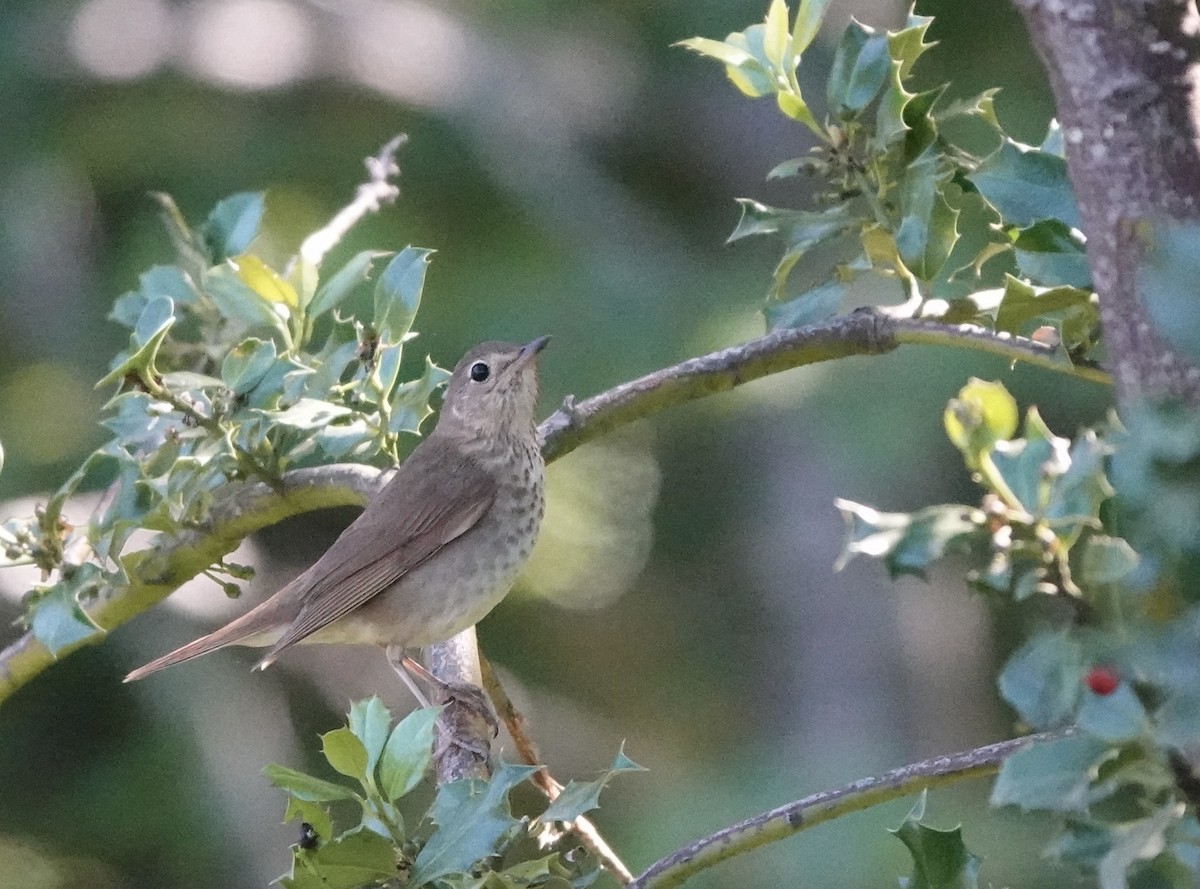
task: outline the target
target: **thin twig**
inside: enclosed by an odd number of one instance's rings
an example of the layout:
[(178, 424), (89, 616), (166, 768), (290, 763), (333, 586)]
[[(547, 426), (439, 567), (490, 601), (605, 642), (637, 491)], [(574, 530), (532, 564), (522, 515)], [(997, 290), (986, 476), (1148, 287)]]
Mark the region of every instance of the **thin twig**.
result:
[(942, 786), (995, 773), (1007, 757), (1030, 744), (1060, 739), (1074, 733), (1073, 728), (1004, 741), (966, 751), (937, 757), (903, 766), (878, 776), (861, 779), (841, 788), (819, 792), (740, 822), (685, 846), (653, 864), (629, 885), (629, 889), (665, 889), (679, 885), (691, 876), (718, 863), (821, 823), (929, 788)]
[(395, 158), (397, 152), (407, 141), (407, 135), (402, 133), (389, 140), (375, 156), (366, 158), (364, 162), (368, 173), (368, 180), (358, 186), (354, 200), (342, 209), (322, 228), (306, 237), (299, 250), (299, 258), (317, 268), (325, 256), (346, 234), (354, 225), (367, 215), (378, 211), (382, 205), (394, 202), (400, 193), (399, 188), (390, 180), (399, 174), (400, 170)]
[[(526, 720), (510, 699), (489, 661), (480, 652), (483, 686), (513, 739), (519, 757), (525, 764), (542, 766), (532, 776), (533, 783), (551, 803), (560, 795), (563, 785), (553, 778), (541, 760), (540, 754), (526, 727)], [(569, 830), (576, 835), (582, 845), (595, 856), (603, 868), (622, 884), (629, 884), (633, 879), (632, 873), (586, 816), (582, 815), (567, 825)]]

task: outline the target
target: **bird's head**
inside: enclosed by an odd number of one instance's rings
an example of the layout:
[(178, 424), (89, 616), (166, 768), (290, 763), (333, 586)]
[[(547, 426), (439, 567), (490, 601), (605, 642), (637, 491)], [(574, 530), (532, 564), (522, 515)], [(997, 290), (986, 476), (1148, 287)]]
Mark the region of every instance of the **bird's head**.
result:
[(462, 431), (474, 437), (487, 439), (508, 438), (526, 434), (534, 423), (538, 391), (537, 356), (550, 339), (542, 336), (522, 345), (495, 341), (482, 343), (468, 351), (453, 370), (446, 392), (438, 425), (439, 429)]

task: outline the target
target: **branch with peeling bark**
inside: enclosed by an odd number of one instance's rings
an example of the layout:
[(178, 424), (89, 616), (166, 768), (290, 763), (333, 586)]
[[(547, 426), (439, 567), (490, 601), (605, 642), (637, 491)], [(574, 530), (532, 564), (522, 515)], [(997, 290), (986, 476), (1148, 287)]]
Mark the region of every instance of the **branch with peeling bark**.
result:
[[(648, 374), (578, 403), (571, 400), (542, 423), (539, 431), (545, 458), (549, 462), (613, 430), (671, 406), (724, 391), (771, 374), (832, 359), (889, 352), (904, 343), (939, 344), (977, 350), (1103, 382), (1107, 378), (1099, 371), (1062, 364), (1053, 348), (1024, 338), (995, 334), (971, 325), (948, 325), (916, 319), (898, 319), (863, 310), (806, 328), (780, 331)], [(233, 484), (221, 496), (205, 526), (159, 537), (154, 546), (122, 557), (130, 584), (87, 608), (89, 616), (107, 632), (164, 599), (172, 591), (236, 547), (246, 535), (286, 518), (329, 506), (360, 505), (383, 486), (377, 469), (348, 463), (286, 473), (277, 492), (262, 484)], [(88, 639), (52, 653), (28, 633), (0, 652), (0, 702), (64, 655), (97, 639)], [(470, 677), (434, 673), (447, 682), (470, 682)]]

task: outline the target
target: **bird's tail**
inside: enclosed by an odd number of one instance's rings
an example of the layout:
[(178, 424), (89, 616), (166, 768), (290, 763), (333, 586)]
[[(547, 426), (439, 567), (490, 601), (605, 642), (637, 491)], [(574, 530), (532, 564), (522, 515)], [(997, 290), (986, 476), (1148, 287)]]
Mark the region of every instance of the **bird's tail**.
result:
[(286, 590), (282, 590), (250, 611), (214, 632), (195, 640), (148, 663), (130, 672), (123, 681), (128, 682), (139, 680), (166, 667), (181, 663), (233, 644), (247, 644), (252, 637), (262, 635), (261, 641), (256, 639), (250, 644), (271, 645), (278, 633), (269, 633), (273, 630), (281, 630), (286, 626), (287, 617), (281, 613), (281, 601), (279, 597)]

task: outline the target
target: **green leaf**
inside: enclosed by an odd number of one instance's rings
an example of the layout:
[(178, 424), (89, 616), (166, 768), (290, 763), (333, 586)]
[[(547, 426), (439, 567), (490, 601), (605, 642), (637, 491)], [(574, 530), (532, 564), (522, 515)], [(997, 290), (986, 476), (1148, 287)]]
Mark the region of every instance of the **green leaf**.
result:
[(363, 745), (368, 759), (363, 773), (372, 777), (388, 738), (391, 719), (390, 711), (376, 695), (366, 700), (354, 702), (351, 707), (348, 719), (348, 727), (353, 734)]
[(386, 251), (365, 250), (358, 253), (335, 273), (321, 284), (308, 307), (309, 317), (318, 317), (343, 303), (358, 285), (367, 279), (373, 262), (378, 258), (393, 255)]
[(971, 548), (987, 541), (987, 532), (982, 513), (966, 506), (948, 505), (928, 507), (913, 514), (883, 513), (874, 508), (838, 498), (834, 504), (843, 514), (847, 527), (847, 535), (843, 550), (836, 563), (839, 570), (854, 556), (859, 554), (883, 559), (891, 577), (908, 574), (924, 577), (928, 565), (948, 551)]
[(999, 678), (999, 689), (1006, 702), (1016, 711), (1024, 722), (1036, 729), (1043, 730), (1063, 725), (1070, 721), (1083, 692), (1082, 676), (1085, 668), (1085, 658), (1081, 643), (1065, 633), (1041, 633), (1031, 639), (1009, 659)]
[(764, 26), (763, 47), (767, 59), (775, 69), (783, 71), (785, 67), (785, 57), (788, 53), (790, 36), (788, 26), (788, 16), (789, 12), (785, 0), (772, 0), (767, 13)]
[(450, 371), (438, 367), (427, 356), (425, 370), (420, 378), (404, 383), (396, 388), (392, 399), (389, 424), (389, 432), (396, 434), (405, 433), (418, 434), (421, 424), (433, 411), (429, 404), (433, 392), (450, 378)]
[(502, 763), (489, 782), (467, 779), (441, 785), (430, 813), (437, 828), (418, 855), (409, 879), (409, 885), (416, 886), (430, 882), (448, 874), (464, 872), (479, 860), (495, 853), (501, 842), (520, 826), (520, 822), (509, 813), (508, 792), (535, 772), (538, 767)]
[(846, 230), (857, 222), (844, 205), (817, 212), (785, 209), (770, 206), (748, 199), (738, 199), (743, 213), (737, 226), (728, 239), (728, 244), (752, 235), (778, 235), (787, 243), (791, 251), (806, 249)]
[(977, 468), (979, 457), (990, 451), (997, 442), (1010, 439), (1017, 429), (1018, 413), (1016, 402), (1001, 383), (971, 378), (954, 399), (950, 401), (944, 413), (944, 423), (948, 438), (963, 453), (970, 468)]
[(435, 724), (442, 707), (416, 709), (410, 713), (394, 727), (384, 746), (380, 763), (380, 775), (381, 789), (387, 799), (395, 800), (406, 795), (418, 785), (428, 770), (431, 759)]
[(186, 273), (180, 267), (156, 265), (142, 273), (139, 279), (139, 289), (125, 294), (117, 299), (108, 317), (129, 328), (134, 328), (145, 306), (156, 297), (163, 296), (170, 297), (176, 305), (187, 305), (195, 302), (197, 295), (194, 285)]
[(1127, 576), (1138, 564), (1139, 556), (1128, 543), (1122, 538), (1096, 534), (1088, 537), (1084, 544), (1077, 573), (1079, 581), (1084, 589), (1093, 590), (1104, 585), (1117, 583)]
[(119, 381), (131, 373), (135, 373), (144, 378), (152, 377), (156, 373), (155, 362), (157, 353), (176, 319), (174, 313), (174, 303), (169, 297), (159, 296), (147, 303), (138, 320), (130, 339), (129, 355), (121, 360), (96, 384), (97, 388)]
[(244, 395), (254, 389), (262, 380), (276, 359), (274, 342), (251, 338), (235, 346), (226, 356), (221, 365), (221, 381), (237, 395)]
[(895, 238), (897, 249), (904, 264), (921, 279), (929, 280), (935, 277), (947, 260), (957, 238), (956, 223), (958, 212), (949, 206), (939, 186), (938, 153), (929, 148), (908, 165), (898, 190), (901, 219)]
[(1095, 737), (1114, 743), (1122, 743), (1134, 740), (1146, 733), (1151, 726), (1144, 708), (1131, 687), (1131, 683), (1122, 681), (1109, 695), (1100, 695), (1085, 689), (1083, 693), (1083, 703), (1076, 717), (1076, 723), (1080, 729)]
[(674, 45), (689, 49), (706, 57), (714, 59), (728, 66), (736, 68), (740, 67), (754, 58), (745, 48), (721, 41), (700, 37), (693, 37), (678, 42)]
[(1137, 292), (1151, 319), (1158, 334), (1182, 355), (1194, 364), (1200, 364), (1200, 224), (1174, 219), (1164, 214), (1154, 219), (1140, 219), (1134, 228), (1142, 249), (1137, 269)]
[(270, 414), (270, 419), (275, 423), (306, 431), (323, 428), (335, 420), (352, 413), (351, 409), (341, 405), (315, 399), (302, 398), (292, 406), (280, 412)]
[(358, 796), (349, 788), (278, 764), (269, 764), (262, 770), (271, 784), (287, 792), (298, 800), (310, 802), (329, 802), (354, 799)]
[(383, 341), (389, 344), (396, 344), (401, 342), (410, 329), (419, 305), (429, 258), (433, 251), (428, 249), (406, 247), (388, 263), (377, 282), (374, 294), (374, 306), (373, 327)]
[(357, 779), (362, 783), (368, 784), (368, 753), (361, 740), (354, 735), (350, 728), (343, 727), (321, 735), (323, 753), (333, 768), (345, 776)]
[(1049, 289), (1033, 287), (1009, 275), (1005, 281), (1004, 293), (996, 317), (996, 330), (1028, 337), (1038, 326), (1053, 325), (1061, 331), (1064, 343), (1074, 346), (1091, 342), (1099, 325), (1098, 298), (1089, 290), (1063, 286)]
[(200, 236), (210, 252), (214, 263), (218, 263), (226, 259), (244, 253), (258, 232), (265, 208), (265, 196), (262, 192), (252, 193), (247, 192), (232, 195), (220, 201), (213, 209), (200, 229)]
[(273, 306), (277, 305), (263, 298), (243, 281), (235, 268), (227, 263), (213, 267), (204, 272), (203, 289), (212, 299), (221, 315), (250, 327), (268, 327), (286, 333), (286, 325), (283, 318)]
[(920, 823), (924, 816), (925, 797), (924, 793), (899, 828), (890, 831), (907, 847), (913, 860), (913, 874), (905, 884), (906, 889), (975, 889), (981, 859), (969, 852), (963, 841), (961, 826), (951, 830), (939, 830)]
[(1116, 757), (1116, 752), (1106, 743), (1084, 734), (1043, 742), (1033, 743), (1013, 753), (1003, 764), (992, 791), (991, 802), (995, 806), (1016, 805), (1025, 810), (1043, 809), (1062, 812), (1084, 811), (1090, 800), (1089, 788), (1102, 763)]
[(836, 281), (829, 281), (785, 302), (769, 301), (764, 309), (768, 329), (797, 328), (817, 323), (831, 316), (835, 313), (846, 290), (845, 286)]
[(316, 850), (297, 849), (294, 854), (292, 872), (280, 879), (281, 885), (288, 889), (357, 889), (361, 887), (378, 885), (387, 880), (394, 880), (397, 876), (396, 854), (390, 840), (368, 830), (360, 830), (320, 845)]
[(538, 818), (544, 823), (558, 822), (572, 822), (581, 815), (599, 806), (599, 795), (614, 775), (625, 772), (646, 770), (626, 757), (621, 749), (610, 767), (603, 772), (599, 778), (586, 782), (570, 781), (558, 796)]
[(831, 0), (800, 0), (792, 33), (792, 52), (798, 56), (804, 53), (818, 33), (826, 12)]
[(924, 16), (909, 12), (905, 28), (896, 32), (889, 32), (887, 36), (889, 52), (893, 60), (899, 64), (899, 76), (902, 80), (907, 78), (918, 59), (936, 44), (925, 40), (930, 26), (935, 19), (931, 16)]
[(284, 822), (299, 820), (310, 825), (317, 836), (319, 843), (328, 842), (333, 836), (333, 826), (328, 812), (319, 802), (301, 799), (290, 794), (284, 816)]
[(827, 99), (831, 111), (843, 118), (853, 118), (873, 100), (883, 86), (891, 67), (887, 36), (880, 34), (852, 19), (845, 31), (835, 53), (827, 85)]
[(1033, 148), (1022, 147), (1006, 139), (999, 149), (983, 161), (975, 171), (967, 177), (992, 205), (1000, 212), (1005, 224), (1025, 228), (1045, 219), (1056, 219), (1071, 228), (1078, 228), (1080, 224), (1074, 197), (1067, 175), (1065, 160)]
[(1082, 239), (1075, 231), (1056, 219), (1041, 221), (1030, 227), (1019, 231), (1013, 243), (1014, 251), (1021, 273), (1036, 283), (1052, 287), (1062, 285), (1091, 290), (1091, 273)]
[(66, 648), (87, 640), (102, 636), (105, 632), (88, 617), (79, 604), (79, 595), (97, 592), (101, 586), (101, 570), (99, 566), (89, 563), (77, 567), (69, 579), (61, 580), (52, 586), (38, 599), (30, 621), (30, 629), (34, 638), (53, 655)]

